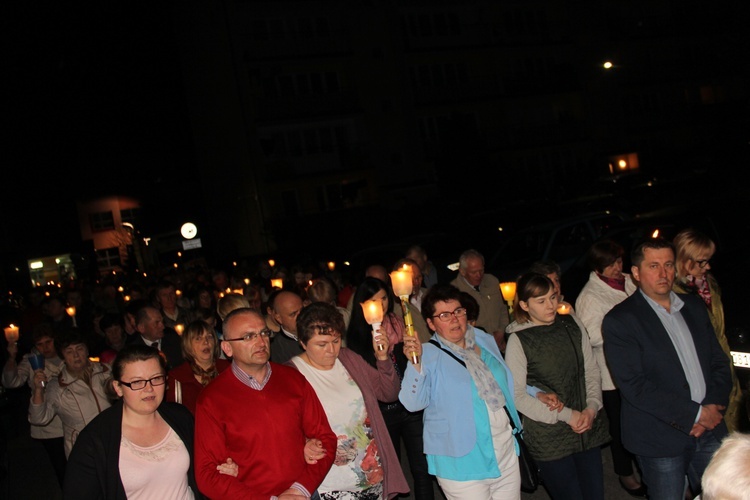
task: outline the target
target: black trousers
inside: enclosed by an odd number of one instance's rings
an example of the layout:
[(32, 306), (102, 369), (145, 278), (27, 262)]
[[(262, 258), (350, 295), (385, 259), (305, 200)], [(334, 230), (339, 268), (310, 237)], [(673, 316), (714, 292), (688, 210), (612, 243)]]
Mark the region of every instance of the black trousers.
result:
[(401, 441), (403, 441), (414, 483), (413, 493), (416, 500), (434, 500), (433, 476), (428, 473), (428, 467), (423, 445), (423, 412), (409, 412), (399, 401), (387, 404), (381, 403), (380, 408), (397, 454), (400, 458)]

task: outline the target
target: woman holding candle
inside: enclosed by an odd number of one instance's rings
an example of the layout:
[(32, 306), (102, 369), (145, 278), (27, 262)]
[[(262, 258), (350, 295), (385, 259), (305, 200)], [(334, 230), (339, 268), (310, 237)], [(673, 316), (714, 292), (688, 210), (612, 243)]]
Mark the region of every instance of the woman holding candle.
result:
[(220, 349), (214, 328), (203, 320), (196, 320), (189, 324), (181, 337), (182, 352), (185, 360), (182, 364), (169, 371), (169, 386), (167, 392), (167, 401), (182, 403), (194, 414), (196, 401), (203, 388), (221, 372), (231, 366), (231, 362), (219, 356)]
[(620, 425), (620, 393), (615, 385), (606, 362), (604, 351), (604, 342), (601, 329), (604, 316), (617, 304), (635, 292), (637, 288), (629, 274), (623, 273), (623, 262), (624, 248), (618, 243), (612, 240), (601, 240), (594, 243), (589, 249), (587, 257), (590, 273), (588, 280), (576, 300), (577, 315), (587, 331), (595, 359), (601, 373), (602, 394), (604, 407), (609, 419), (609, 431), (612, 439), (610, 446), (614, 471), (618, 475), (621, 487), (630, 495), (636, 497), (646, 497), (646, 488), (636, 475), (634, 455), (624, 448), (621, 440)]
[(326, 413), (331, 427), (338, 438), (334, 464), (317, 490), (323, 500), (342, 498), (390, 499), (410, 491), (378, 405), (379, 400), (393, 400), (398, 396), (400, 381), (388, 354), (390, 346), (388, 336), (379, 333), (374, 336), (368, 331), (369, 354), (375, 361), (375, 367), (368, 364), (360, 355), (342, 346), (343, 318), (335, 305), (324, 302), (314, 302), (303, 308), (297, 317), (297, 334), (305, 352), (292, 358), (285, 364), (297, 368), (312, 385)]
[(407, 355), (416, 350), (420, 362), (407, 364), (399, 398), (406, 408), (412, 411), (424, 410), (424, 447), (430, 472), (436, 476), (446, 498), (472, 500), (476, 499), (517, 500), (521, 498), (521, 479), (513, 427), (522, 428), (514, 402), (513, 377), (505, 363), (493, 336), (468, 324), (467, 311), (461, 290), (452, 285), (438, 283), (429, 289), (422, 301), (422, 311), (428, 326), (434, 333), (429, 343), (422, 345), (417, 336), (405, 336), (403, 351)]
[(46, 425), (57, 416), (61, 418), (64, 434), (64, 445), (66, 456), (68, 456), (78, 435), (88, 423), (102, 411), (111, 406), (110, 399), (111, 395), (107, 390), (111, 375), (110, 365), (103, 363), (91, 361), (86, 341), (82, 333), (77, 328), (71, 328), (56, 335), (54, 343), (58, 354), (64, 361), (62, 368), (58, 376), (50, 379), (44, 371), (38, 369), (34, 375), (34, 387), (29, 407), (29, 420), (32, 425)]
[[(49, 379), (57, 376), (60, 372), (63, 362), (56, 352), (54, 344), (54, 333), (51, 326), (46, 323), (39, 323), (32, 332), (33, 347), (31, 352), (24, 355), (21, 361), (17, 363), (16, 358), (18, 351), (18, 346), (16, 342), (10, 342), (8, 346), (9, 357), (3, 369), (2, 376), (2, 385), (7, 388), (18, 388), (28, 383), (33, 392), (35, 371), (42, 370)], [(42, 444), (52, 463), (61, 487), (64, 477), (66, 460), (63, 442), (63, 427), (59, 416), (55, 416), (47, 425), (30, 425), (30, 437)], [(39, 358), (43, 360), (39, 368)]]
[[(602, 406), (601, 375), (586, 332), (572, 315), (557, 315), (558, 302), (554, 284), (547, 276), (537, 273), (526, 273), (517, 280), (517, 300), (514, 307), (514, 320), (508, 327), (509, 337), (506, 352), (506, 360), (513, 374), (515, 401), (523, 419), (526, 442), (540, 469), (543, 484), (552, 498), (604, 499), (604, 491), (601, 446), (610, 440), (605, 413), (600, 413)], [(527, 394), (527, 384), (555, 394), (565, 405), (560, 411), (552, 411), (540, 400)]]
[[(388, 340), (387, 355), (397, 372), (399, 380), (403, 379), (404, 372), (409, 361), (403, 350), (406, 327), (401, 313), (394, 312), (394, 305), (398, 300), (393, 293), (391, 287), (379, 278), (366, 277), (356, 289), (353, 299), (352, 313), (346, 336), (348, 348), (359, 355), (373, 367), (377, 367), (376, 353), (372, 348), (373, 334), (384, 335)], [(422, 440), (423, 424), (421, 411), (409, 412), (398, 399), (397, 394), (391, 399), (379, 401), (379, 408), (388, 429), (393, 446), (399, 456), (403, 440), (414, 482), (414, 496), (418, 499), (434, 499), (433, 477), (429, 473)], [(375, 330), (366, 320), (361, 304), (368, 301), (379, 301), (382, 305), (383, 317), (380, 327)]]

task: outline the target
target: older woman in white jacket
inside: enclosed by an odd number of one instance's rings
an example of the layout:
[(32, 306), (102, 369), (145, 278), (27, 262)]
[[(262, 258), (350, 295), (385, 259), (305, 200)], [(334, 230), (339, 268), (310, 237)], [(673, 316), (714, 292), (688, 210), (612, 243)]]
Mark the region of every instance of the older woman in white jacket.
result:
[(108, 364), (91, 361), (88, 357), (89, 353), (84, 337), (78, 330), (73, 329), (60, 333), (55, 339), (55, 346), (59, 354), (63, 359), (63, 366), (58, 376), (50, 380), (44, 371), (39, 370), (34, 373), (34, 387), (29, 407), (29, 420), (32, 425), (45, 425), (59, 415), (63, 427), (65, 456), (69, 455), (80, 431), (103, 410), (111, 406), (112, 393), (107, 390), (111, 380), (111, 370)]
[(612, 454), (614, 470), (618, 475), (621, 486), (633, 497), (646, 497), (646, 487), (641, 484), (634, 472), (634, 456), (623, 447), (620, 437), (620, 394), (614, 383), (606, 363), (601, 328), (604, 316), (617, 304), (635, 292), (637, 288), (629, 274), (623, 273), (623, 247), (613, 240), (603, 240), (594, 243), (588, 251), (588, 261), (591, 271), (588, 281), (578, 296), (575, 305), (578, 318), (588, 333), (593, 352), (600, 369), (602, 381), (603, 404), (609, 418), (611, 441), (610, 449)]

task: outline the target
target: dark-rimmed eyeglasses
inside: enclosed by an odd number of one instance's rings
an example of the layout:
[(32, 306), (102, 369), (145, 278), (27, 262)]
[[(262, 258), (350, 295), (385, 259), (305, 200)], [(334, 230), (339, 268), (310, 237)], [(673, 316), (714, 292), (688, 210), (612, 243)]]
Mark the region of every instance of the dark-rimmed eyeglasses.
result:
[(259, 332), (252, 332), (238, 338), (230, 339), (224, 338), (223, 341), (230, 342), (235, 342), (239, 341), (248, 342), (252, 342), (260, 337), (266, 339), (264, 338), (269, 338), (272, 336), (272, 332), (268, 329), (264, 329)]
[(695, 260), (695, 263), (702, 269), (706, 267), (706, 266), (710, 264), (710, 259), (704, 259), (700, 260)]
[(148, 382), (153, 387), (160, 386), (166, 383), (167, 375), (159, 375), (159, 376), (153, 377), (147, 380), (135, 380), (128, 383), (120, 380), (117, 381), (122, 385), (126, 386), (134, 391), (143, 390), (146, 386)]
[(460, 307), (451, 312), (443, 312), (437, 315), (432, 316), (432, 318), (439, 318), (441, 321), (446, 322), (450, 321), (453, 316), (457, 318), (464, 317), (467, 313), (467, 309), (463, 307)]

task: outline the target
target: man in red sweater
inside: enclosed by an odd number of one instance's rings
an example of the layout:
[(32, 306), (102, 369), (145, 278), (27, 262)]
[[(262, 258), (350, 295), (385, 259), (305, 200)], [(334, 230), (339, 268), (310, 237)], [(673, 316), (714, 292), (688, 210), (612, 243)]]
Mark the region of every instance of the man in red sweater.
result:
[[(307, 464), (304, 450), (307, 439), (319, 439), (324, 450), (336, 450), (337, 440), (314, 390), (302, 374), (293, 368), (270, 362), (270, 333), (262, 315), (254, 309), (242, 308), (231, 312), (224, 320), (222, 348), (227, 357), (233, 359), (232, 368), (224, 371), (202, 391), (197, 401), (195, 433), (195, 469), (198, 486), (202, 493), (212, 499), (309, 499), (325, 477), (334, 460), (334, 453), (328, 453), (313, 463)], [(216, 469), (229, 457), (239, 466), (238, 476), (222, 474)]]

